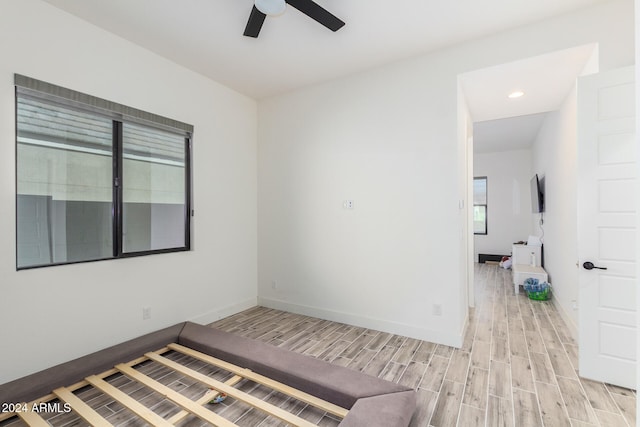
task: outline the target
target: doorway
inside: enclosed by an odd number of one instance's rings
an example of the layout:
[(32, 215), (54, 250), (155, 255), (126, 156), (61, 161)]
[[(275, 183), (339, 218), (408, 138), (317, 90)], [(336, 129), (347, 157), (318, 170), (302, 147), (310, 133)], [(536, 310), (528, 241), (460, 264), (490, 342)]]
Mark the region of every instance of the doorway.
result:
[[(537, 57), (463, 74), (459, 80), (468, 113), (468, 121), (474, 123), (469, 137), (472, 147), (466, 152), (472, 157), (468, 171), (469, 187), (474, 175), (487, 176), (489, 181), (487, 208), (489, 235), (502, 243), (478, 243), (479, 238), (472, 235), (469, 241), (473, 248), (468, 268), (472, 270), (479, 251), (509, 254), (512, 242), (526, 240), (529, 235), (541, 236), (545, 244), (545, 266), (553, 287), (553, 302), (569, 327), (577, 345), (580, 312), (577, 262), (578, 258), (578, 232), (575, 224), (578, 217), (577, 192), (577, 97), (576, 80), (578, 76), (597, 72), (598, 56), (597, 45), (588, 45)], [(547, 211), (544, 215), (531, 213), (528, 182), (535, 173), (546, 180)], [(539, 125), (532, 124), (534, 137), (529, 137), (529, 146), (514, 148), (514, 143), (524, 132), (528, 119), (533, 123), (536, 118), (540, 121)], [(528, 217), (516, 230), (506, 226), (502, 227), (505, 237), (491, 231), (507, 222), (517, 223), (523, 216)], [(517, 89), (526, 93), (520, 98), (508, 99), (508, 93)], [(548, 88), (555, 84), (555, 98), (543, 96)], [(492, 214), (497, 209), (503, 209), (503, 216), (494, 216), (498, 221), (492, 226)], [(524, 86), (537, 79), (540, 86)], [(505, 135), (503, 143), (498, 144), (500, 132)], [(555, 65), (564, 68), (556, 73)], [(489, 142), (482, 142), (487, 134)], [(536, 98), (527, 100), (529, 94)]]

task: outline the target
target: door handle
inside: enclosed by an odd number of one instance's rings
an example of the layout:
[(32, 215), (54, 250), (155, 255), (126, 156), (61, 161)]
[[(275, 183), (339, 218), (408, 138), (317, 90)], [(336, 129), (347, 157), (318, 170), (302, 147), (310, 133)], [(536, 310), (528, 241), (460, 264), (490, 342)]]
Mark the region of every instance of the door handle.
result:
[(588, 261), (583, 263), (583, 268), (585, 268), (587, 270), (598, 269), (603, 270), (607, 270), (607, 268), (605, 267), (600, 267), (596, 266), (591, 262)]

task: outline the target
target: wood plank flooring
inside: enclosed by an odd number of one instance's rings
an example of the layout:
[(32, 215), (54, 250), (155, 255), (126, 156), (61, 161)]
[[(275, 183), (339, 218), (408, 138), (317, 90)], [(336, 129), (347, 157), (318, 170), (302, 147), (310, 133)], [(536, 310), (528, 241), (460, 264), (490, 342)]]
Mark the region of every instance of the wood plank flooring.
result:
[[(414, 388), (417, 392), (418, 405), (410, 427), (445, 426), (488, 426), (534, 427), (573, 426), (631, 427), (636, 425), (635, 391), (578, 378), (578, 347), (551, 302), (530, 301), (522, 294), (515, 296), (511, 282), (511, 272), (492, 265), (478, 264), (476, 268), (476, 307), (471, 313), (462, 348), (458, 349), (392, 334), (261, 307), (256, 307), (216, 322), (212, 326), (239, 335), (259, 340)], [(340, 423), (336, 417), (244, 379), (238, 387), (256, 397), (287, 410), (319, 426), (336, 426)], [(167, 420), (180, 410), (163, 396), (122, 375), (115, 375), (107, 380)], [(76, 394), (116, 426), (140, 426), (145, 425), (117, 402), (94, 388), (88, 388)], [(136, 368), (185, 396), (196, 399), (207, 391), (207, 387), (150, 360)], [(223, 401), (212, 409), (241, 426), (267, 427), (285, 424), (232, 398)], [(174, 360), (223, 382), (230, 374), (211, 367), (199, 361), (174, 354)], [(74, 413), (45, 416), (49, 425), (64, 427), (88, 425)], [(178, 425), (193, 427), (208, 425), (192, 415)], [(25, 425), (19, 419), (0, 422), (0, 427)]]
[(257, 307), (214, 323), (212, 326), (240, 335), (250, 337), (415, 388), (418, 392), (418, 408), (412, 421), (411, 427), (436, 426), (574, 426), (631, 427), (636, 425), (635, 391), (579, 378), (578, 373), (577, 344), (552, 303), (529, 300), (523, 293), (515, 296), (511, 279), (511, 272), (492, 265), (476, 264), (476, 308), (471, 311), (469, 325), (461, 350), (395, 335), (265, 308)]

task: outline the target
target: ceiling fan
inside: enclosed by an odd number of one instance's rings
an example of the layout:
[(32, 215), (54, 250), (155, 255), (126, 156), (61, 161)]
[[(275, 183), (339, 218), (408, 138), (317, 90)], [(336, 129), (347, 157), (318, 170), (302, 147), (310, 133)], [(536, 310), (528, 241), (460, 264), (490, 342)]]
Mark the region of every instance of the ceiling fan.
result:
[(278, 15), (284, 12), (287, 3), (304, 14), (333, 31), (340, 29), (345, 23), (312, 0), (256, 0), (250, 15), (244, 32), (244, 36), (257, 38), (267, 15)]

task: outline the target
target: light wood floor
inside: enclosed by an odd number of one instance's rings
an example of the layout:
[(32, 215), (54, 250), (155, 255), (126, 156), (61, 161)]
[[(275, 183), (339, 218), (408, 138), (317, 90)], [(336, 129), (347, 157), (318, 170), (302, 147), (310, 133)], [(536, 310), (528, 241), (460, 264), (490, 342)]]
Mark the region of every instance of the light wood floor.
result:
[[(392, 381), (408, 385), (417, 389), (419, 404), (411, 426), (590, 426), (636, 426), (635, 391), (579, 378), (577, 371), (578, 347), (552, 303), (528, 300), (523, 293), (516, 297), (511, 282), (511, 272), (480, 263), (476, 267), (476, 308), (472, 312), (463, 347), (459, 349), (404, 337), (260, 307), (255, 308), (216, 322), (212, 326), (240, 335), (260, 340)], [(334, 424), (331, 419), (325, 418), (325, 426)]]
[[(243, 336), (252, 338), (415, 388), (418, 394), (418, 406), (411, 427), (442, 426), (575, 426), (635, 426), (635, 391), (582, 379), (577, 376), (577, 346), (553, 305), (547, 302), (530, 301), (522, 294), (514, 295), (510, 272), (480, 263), (476, 268), (476, 309), (472, 311), (463, 347), (458, 349), (405, 337), (260, 307), (254, 308), (216, 322), (212, 326)], [(340, 422), (330, 415), (246, 380), (238, 385), (240, 389), (289, 411), (319, 426), (337, 426)], [(112, 399), (95, 389), (88, 388), (76, 394), (116, 426), (136, 427), (147, 425)], [(168, 418), (180, 410), (163, 396), (118, 373), (106, 380), (164, 417)], [(230, 397), (219, 405), (208, 405), (214, 411), (243, 427), (283, 426), (281, 422)], [(202, 384), (150, 361), (137, 366), (138, 370), (190, 398), (202, 396), (208, 389)], [(227, 372), (212, 368), (198, 361), (175, 354), (169, 356), (188, 367), (223, 381), (231, 375)], [(49, 424), (56, 427), (87, 426), (75, 413), (51, 414), (44, 416)], [(180, 423), (180, 427), (200, 427), (208, 424), (192, 416)], [(18, 427), (26, 424), (14, 418), (0, 423), (2, 427)]]

